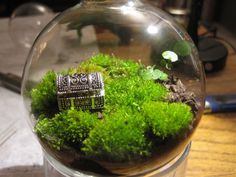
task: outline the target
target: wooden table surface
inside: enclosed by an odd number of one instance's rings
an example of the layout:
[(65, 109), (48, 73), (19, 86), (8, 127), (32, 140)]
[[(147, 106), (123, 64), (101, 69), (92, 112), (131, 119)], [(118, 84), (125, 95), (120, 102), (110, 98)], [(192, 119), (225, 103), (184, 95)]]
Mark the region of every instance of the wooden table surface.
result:
[[(193, 137), (192, 145), (189, 157), (186, 177), (236, 177), (236, 112), (234, 113), (225, 113), (205, 114), (202, 118), (198, 128), (195, 133)], [(216, 73), (207, 75), (206, 86), (206, 90), (207, 94), (218, 94), (216, 95), (231, 93), (236, 93), (236, 56), (233, 52), (229, 52), (229, 54), (225, 68), (221, 71)]]

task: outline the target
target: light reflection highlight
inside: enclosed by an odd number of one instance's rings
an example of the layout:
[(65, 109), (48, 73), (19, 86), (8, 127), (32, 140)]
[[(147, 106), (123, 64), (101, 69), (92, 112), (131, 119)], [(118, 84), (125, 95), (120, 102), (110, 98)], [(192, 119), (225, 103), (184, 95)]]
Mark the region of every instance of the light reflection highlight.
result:
[(149, 25), (147, 28), (147, 32), (150, 34), (157, 34), (158, 33), (158, 29), (157, 26), (153, 25)]

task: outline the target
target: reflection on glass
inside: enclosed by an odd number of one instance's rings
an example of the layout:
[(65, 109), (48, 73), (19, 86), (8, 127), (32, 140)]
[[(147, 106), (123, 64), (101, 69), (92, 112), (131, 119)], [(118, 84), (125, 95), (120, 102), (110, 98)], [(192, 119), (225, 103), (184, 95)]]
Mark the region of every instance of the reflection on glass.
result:
[(37, 3), (26, 3), (22, 5), (21, 5), (14, 10), (9, 20), (9, 29), (10, 35), (14, 43), (22, 47), (27, 48), (29, 49), (32, 45), (35, 39), (40, 32), (45, 26), (52, 18), (54, 16), (52, 10), (44, 5)]

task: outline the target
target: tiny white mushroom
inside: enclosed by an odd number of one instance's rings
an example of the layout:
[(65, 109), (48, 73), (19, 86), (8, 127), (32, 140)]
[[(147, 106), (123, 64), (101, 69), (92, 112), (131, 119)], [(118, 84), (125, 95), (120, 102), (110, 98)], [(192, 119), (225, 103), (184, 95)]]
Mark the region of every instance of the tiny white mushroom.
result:
[(176, 53), (172, 51), (166, 51), (162, 53), (162, 57), (165, 59), (170, 60), (172, 62), (176, 62), (178, 59), (178, 57)]

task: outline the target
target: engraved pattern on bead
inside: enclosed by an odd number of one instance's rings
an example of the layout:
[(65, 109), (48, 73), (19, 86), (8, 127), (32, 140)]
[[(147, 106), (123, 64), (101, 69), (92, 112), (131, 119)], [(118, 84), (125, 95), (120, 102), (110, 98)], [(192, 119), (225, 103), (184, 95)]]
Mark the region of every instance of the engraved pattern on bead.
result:
[(82, 73), (78, 73), (70, 75), (58, 75), (56, 85), (57, 83), (57, 97), (59, 110), (63, 110), (68, 109), (72, 106), (73, 106), (78, 109), (86, 110), (101, 109), (104, 107), (104, 96), (105, 96), (103, 79), (101, 74), (97, 72), (93, 72), (95, 73), (88, 73), (90, 74)]

